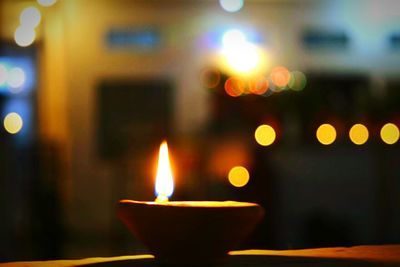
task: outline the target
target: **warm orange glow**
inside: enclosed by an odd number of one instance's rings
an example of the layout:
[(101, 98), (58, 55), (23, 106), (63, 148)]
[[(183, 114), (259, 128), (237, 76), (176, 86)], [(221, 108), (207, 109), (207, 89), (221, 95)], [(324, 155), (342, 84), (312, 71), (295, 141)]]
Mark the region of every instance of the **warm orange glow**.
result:
[(161, 202), (168, 201), (168, 198), (172, 195), (174, 187), (173, 177), (169, 158), (167, 142), (165, 140), (160, 146), (158, 162), (156, 181), (155, 185), (155, 189), (157, 197), (156, 202)]
[(323, 124), (319, 126), (316, 133), (316, 136), (319, 142), (324, 145), (328, 145), (332, 144), (335, 141), (336, 137), (336, 131), (334, 127), (332, 125), (328, 124)]
[(245, 186), (248, 182), (250, 177), (248, 172), (247, 169), (241, 166), (234, 166), (229, 172), (228, 177), (229, 181), (233, 186), (237, 187), (241, 187)]
[(225, 83), (224, 88), (227, 94), (233, 97), (237, 97), (243, 94), (245, 90), (245, 85), (242, 79), (236, 77), (232, 77), (225, 81)]
[(357, 145), (362, 145), (367, 141), (369, 137), (369, 133), (367, 127), (362, 124), (356, 124), (352, 126), (349, 132), (349, 136), (352, 142)]
[(291, 77), (290, 73), (288, 69), (284, 67), (276, 67), (272, 70), (271, 75), (271, 79), (274, 84), (279, 87), (283, 87), (287, 86)]
[(229, 138), (224, 139), (226, 140), (221, 140), (213, 147), (212, 151), (210, 151), (208, 159), (208, 166), (207, 166), (209, 173), (218, 177), (225, 178), (230, 169), (234, 166), (251, 166), (252, 162), (252, 156), (249, 148), (247, 144), (240, 137), (236, 136)]
[(260, 76), (260, 77), (253, 79), (252, 78), (249, 82), (249, 91), (254, 94), (260, 95), (264, 94), (268, 90), (269, 86), (268, 80), (264, 77)]

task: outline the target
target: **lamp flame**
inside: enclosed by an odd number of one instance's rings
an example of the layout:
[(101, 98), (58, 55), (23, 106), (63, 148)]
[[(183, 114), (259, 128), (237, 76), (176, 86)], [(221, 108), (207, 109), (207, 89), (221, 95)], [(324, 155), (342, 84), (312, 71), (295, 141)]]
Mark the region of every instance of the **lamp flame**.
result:
[(168, 146), (166, 141), (163, 141), (161, 145), (160, 144), (158, 163), (156, 179), (155, 188), (156, 193), (157, 197), (155, 201), (158, 202), (164, 202), (168, 201), (168, 198), (172, 195), (174, 187), (173, 177), (168, 153)]

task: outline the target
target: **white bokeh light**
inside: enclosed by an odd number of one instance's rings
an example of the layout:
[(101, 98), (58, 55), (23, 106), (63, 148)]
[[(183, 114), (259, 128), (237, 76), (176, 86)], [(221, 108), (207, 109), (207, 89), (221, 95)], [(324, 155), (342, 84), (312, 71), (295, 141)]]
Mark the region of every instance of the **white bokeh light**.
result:
[(20, 46), (22, 47), (26, 47), (30, 45), (34, 42), (36, 36), (35, 29), (20, 25), (16, 30), (14, 34), (14, 38), (16, 43)]
[(230, 68), (237, 72), (243, 73), (247, 73), (251, 71), (256, 68), (259, 62), (260, 57), (256, 46), (252, 43), (248, 42), (244, 33), (236, 29), (234, 29), (226, 32), (223, 36), (222, 41), (223, 47), (222, 52), (225, 57), (226, 61)]
[(12, 68), (9, 72), (7, 81), (8, 85), (12, 88), (17, 88), (21, 87), (24, 83), (26, 79), (25, 73), (21, 68), (15, 67), (17, 68)]
[(33, 7), (27, 7), (21, 12), (20, 19), (20, 24), (26, 27), (34, 28), (38, 26), (41, 20), (41, 14), (39, 10), (37, 8)]
[(257, 50), (255, 46), (249, 43), (245, 43), (235, 48), (238, 48), (236, 49), (225, 50), (225, 54), (228, 64), (235, 70), (239, 72), (245, 72), (243, 73), (249, 72), (254, 69), (257, 65), (259, 61), (259, 56)]
[(235, 29), (227, 31), (225, 34), (224, 34), (222, 39), (223, 47), (226, 49), (233, 48), (236, 46), (241, 45), (247, 42), (246, 40), (246, 36), (240, 31), (236, 29)]
[(220, 4), (223, 9), (228, 12), (236, 12), (243, 8), (244, 2), (244, 0), (219, 0)]
[(47, 7), (51, 6), (57, 2), (57, 0), (37, 0), (38, 3), (43, 6)]

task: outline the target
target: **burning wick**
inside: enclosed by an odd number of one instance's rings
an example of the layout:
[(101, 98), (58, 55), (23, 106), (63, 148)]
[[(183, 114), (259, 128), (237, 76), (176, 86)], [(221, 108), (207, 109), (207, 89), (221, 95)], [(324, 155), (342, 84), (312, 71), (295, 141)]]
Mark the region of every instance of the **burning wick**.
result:
[(156, 179), (155, 188), (156, 193), (157, 197), (155, 201), (159, 203), (162, 202), (168, 202), (168, 198), (172, 195), (174, 187), (172, 173), (169, 159), (168, 150), (168, 146), (166, 141), (163, 141), (161, 145), (160, 144), (158, 163)]

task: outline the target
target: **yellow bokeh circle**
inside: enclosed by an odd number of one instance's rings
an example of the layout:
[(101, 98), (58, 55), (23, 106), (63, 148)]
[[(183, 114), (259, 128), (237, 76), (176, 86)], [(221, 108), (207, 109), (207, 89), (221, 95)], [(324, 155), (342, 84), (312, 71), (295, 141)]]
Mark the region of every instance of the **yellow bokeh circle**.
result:
[(369, 132), (366, 126), (362, 124), (356, 124), (352, 126), (349, 132), (349, 136), (352, 142), (357, 145), (362, 145), (367, 142), (367, 141), (369, 137)]
[(381, 139), (387, 144), (391, 144), (389, 145), (396, 143), (399, 139), (400, 133), (398, 128), (395, 124), (391, 123), (386, 123), (381, 129), (380, 133)]
[(237, 187), (241, 187), (245, 186), (248, 182), (250, 177), (249, 173), (247, 169), (241, 166), (234, 166), (229, 172), (228, 177), (229, 181), (233, 186)]
[(332, 125), (328, 124), (323, 124), (319, 126), (316, 132), (316, 136), (319, 142), (324, 145), (329, 145), (333, 143), (336, 139), (337, 134), (336, 131), (336, 130)]
[(272, 144), (275, 141), (276, 137), (276, 133), (274, 129), (274, 128), (269, 125), (263, 124), (264, 125), (260, 125), (256, 130), (254, 135), (257, 143), (263, 146), (268, 146)]
[(12, 112), (8, 114), (7, 114), (5, 118), (4, 119), (3, 124), (6, 131), (11, 134), (15, 134), (19, 132), (22, 128), (23, 124), (23, 121), (21, 117), (18, 113)]

